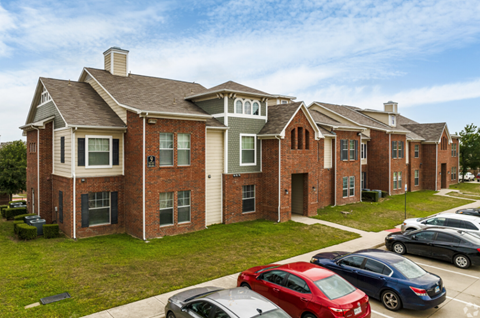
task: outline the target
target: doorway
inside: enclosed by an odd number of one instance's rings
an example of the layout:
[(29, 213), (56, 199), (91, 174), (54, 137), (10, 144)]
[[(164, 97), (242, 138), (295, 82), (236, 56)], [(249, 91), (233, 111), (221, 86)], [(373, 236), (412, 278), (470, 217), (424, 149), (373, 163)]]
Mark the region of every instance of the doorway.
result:
[(446, 183), (447, 179), (447, 172), (446, 163), (442, 163), (444, 164), (441, 164), (441, 188), (445, 188), (447, 187)]
[(29, 213), (34, 214), (35, 212), (35, 192), (33, 188), (30, 190), (32, 191), (31, 198), (31, 203), (32, 211)]
[(292, 174), (292, 183), (291, 187), (292, 191), (291, 208), (292, 213), (297, 214), (303, 215), (304, 213), (304, 174)]

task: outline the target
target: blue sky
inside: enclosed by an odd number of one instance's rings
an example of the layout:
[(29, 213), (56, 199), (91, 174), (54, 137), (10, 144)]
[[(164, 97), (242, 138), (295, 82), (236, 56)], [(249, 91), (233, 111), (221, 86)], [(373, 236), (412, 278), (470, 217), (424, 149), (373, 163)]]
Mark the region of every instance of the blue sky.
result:
[(480, 1), (462, 0), (391, 1), (345, 0), (314, 1), (210, 0), (158, 1), (116, 1), (104, 0), (73, 2), (69, 1), (0, 1), (0, 128), (1, 142), (22, 138), (18, 127), (24, 124), (38, 78), (43, 77), (77, 80), (84, 66), (103, 68), (103, 51), (112, 46), (119, 46), (130, 51), (128, 68), (134, 73), (198, 82), (207, 87), (233, 80), (268, 92), (296, 96), (307, 103), (318, 101), (359, 106), (365, 108), (382, 109), (385, 101), (392, 100), (399, 102), (399, 112), (420, 122), (447, 122), (451, 132), (459, 132), (465, 125), (477, 121), (480, 101)]

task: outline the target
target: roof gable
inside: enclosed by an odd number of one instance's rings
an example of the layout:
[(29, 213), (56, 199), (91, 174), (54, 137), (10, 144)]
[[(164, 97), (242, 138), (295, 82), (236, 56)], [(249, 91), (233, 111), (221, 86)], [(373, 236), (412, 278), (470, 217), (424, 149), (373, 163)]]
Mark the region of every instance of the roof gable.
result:
[(217, 93), (231, 92), (232, 93), (242, 93), (246, 95), (252, 95), (266, 97), (272, 97), (272, 95), (256, 89), (238, 83), (233, 81), (229, 81), (208, 89), (206, 89), (196, 94), (187, 95), (186, 99), (192, 99), (196, 97), (199, 97), (207, 95), (211, 95)]
[[(440, 140), (444, 130), (446, 126), (446, 123), (429, 123), (425, 124), (404, 124), (403, 126), (407, 129), (422, 137), (427, 142), (433, 142), (438, 143)], [(448, 139), (451, 140), (451, 138)]]

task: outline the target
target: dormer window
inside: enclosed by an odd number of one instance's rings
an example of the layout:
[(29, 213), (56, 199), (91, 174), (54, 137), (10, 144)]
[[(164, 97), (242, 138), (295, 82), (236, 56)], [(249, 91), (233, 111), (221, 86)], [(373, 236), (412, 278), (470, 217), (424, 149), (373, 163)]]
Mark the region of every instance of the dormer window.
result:
[(43, 89), (41, 96), (40, 103), (41, 104), (43, 104), (51, 100), (51, 98), (48, 92), (45, 88), (44, 86)]
[(237, 99), (234, 104), (235, 106), (235, 113), (238, 114), (250, 115), (259, 116), (261, 111), (260, 108), (260, 102), (255, 100), (251, 100)]
[(391, 126), (395, 126), (396, 125), (395, 120), (395, 118), (396, 120), (395, 115), (390, 115), (390, 124)]

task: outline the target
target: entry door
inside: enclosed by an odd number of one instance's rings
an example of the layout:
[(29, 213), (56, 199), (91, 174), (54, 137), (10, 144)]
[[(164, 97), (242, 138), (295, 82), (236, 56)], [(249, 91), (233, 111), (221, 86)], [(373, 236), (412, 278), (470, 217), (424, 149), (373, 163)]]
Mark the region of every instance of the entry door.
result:
[(444, 188), (448, 187), (446, 185), (447, 173), (446, 164), (441, 164), (441, 188)]
[(299, 214), (303, 215), (303, 195), (304, 179), (304, 175), (302, 174), (293, 174), (292, 177), (292, 194), (291, 205), (292, 213)]
[(33, 188), (30, 190), (32, 190), (32, 194), (31, 197), (32, 197), (31, 199), (32, 203), (31, 205), (32, 209), (31, 213), (34, 214), (35, 212), (35, 192)]

